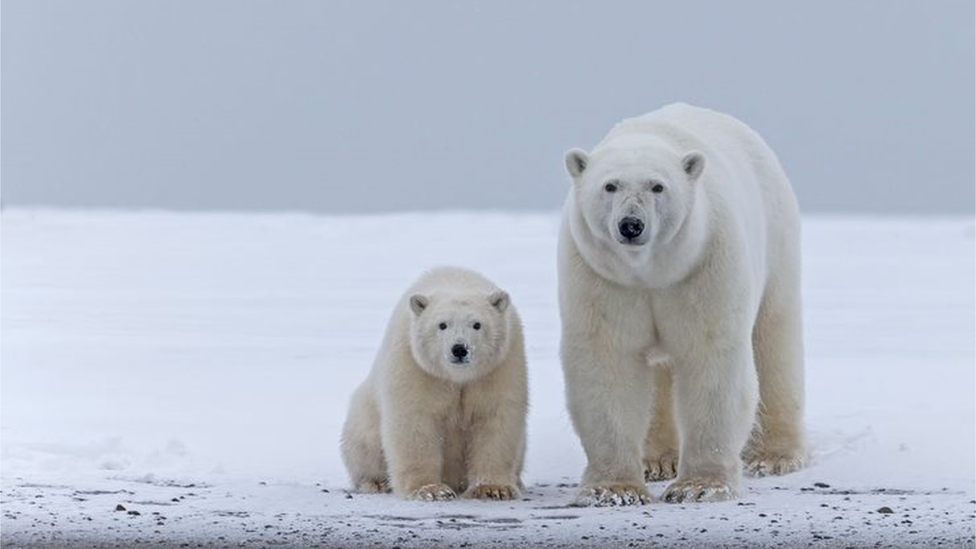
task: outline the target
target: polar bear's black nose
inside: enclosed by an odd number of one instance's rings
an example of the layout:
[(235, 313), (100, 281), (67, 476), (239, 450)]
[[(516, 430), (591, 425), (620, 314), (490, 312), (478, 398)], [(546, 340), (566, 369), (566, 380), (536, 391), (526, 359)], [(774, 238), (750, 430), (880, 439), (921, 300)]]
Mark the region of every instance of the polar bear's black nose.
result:
[(642, 233), (644, 228), (644, 224), (642, 220), (636, 217), (625, 217), (619, 222), (618, 229), (622, 236), (628, 239), (633, 239), (639, 237)]
[(453, 356), (459, 359), (465, 358), (468, 354), (468, 349), (464, 345), (460, 344), (454, 344), (451, 349), (451, 352)]

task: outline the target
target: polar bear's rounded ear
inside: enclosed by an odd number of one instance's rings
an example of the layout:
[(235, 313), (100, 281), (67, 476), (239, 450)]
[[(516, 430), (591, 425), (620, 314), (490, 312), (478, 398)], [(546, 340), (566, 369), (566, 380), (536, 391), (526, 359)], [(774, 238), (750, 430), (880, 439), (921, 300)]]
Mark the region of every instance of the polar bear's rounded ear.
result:
[(510, 300), (508, 293), (502, 290), (497, 290), (488, 295), (488, 299), (489, 303), (500, 312), (504, 312), (507, 308), (509, 306)]
[(684, 156), (682, 160), (682, 166), (683, 170), (688, 177), (690, 181), (696, 181), (705, 167), (705, 158), (703, 154), (697, 151), (691, 151)]
[(413, 294), (409, 299), (410, 307), (414, 314), (418, 316), (426, 309), (429, 304), (429, 300), (426, 296), (419, 294)]
[(583, 173), (587, 166), (589, 159), (587, 153), (581, 149), (577, 148), (572, 148), (565, 154), (565, 163), (568, 171), (573, 178), (577, 178)]

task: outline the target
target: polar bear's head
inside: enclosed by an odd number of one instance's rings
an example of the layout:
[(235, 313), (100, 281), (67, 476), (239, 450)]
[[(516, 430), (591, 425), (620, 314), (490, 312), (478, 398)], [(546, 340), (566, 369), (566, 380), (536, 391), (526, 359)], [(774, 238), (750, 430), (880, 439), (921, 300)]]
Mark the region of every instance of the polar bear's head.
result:
[(599, 148), (591, 156), (579, 149), (572, 149), (565, 154), (566, 167), (573, 179), (575, 202), (589, 230), (596, 239), (623, 252), (628, 251), (637, 252), (645, 248), (663, 244), (671, 240), (682, 226), (694, 204), (697, 184), (706, 164), (704, 155), (697, 151), (678, 151), (665, 142), (656, 140), (619, 138)]
[(426, 371), (432, 375), (460, 383), (479, 378), (494, 369), (505, 357), (508, 351), (509, 335), (509, 316), (507, 312), (510, 301), (508, 294), (500, 289), (489, 293), (415, 294), (409, 297), (409, 304), (412, 314), (410, 334), (412, 352), (417, 363)]

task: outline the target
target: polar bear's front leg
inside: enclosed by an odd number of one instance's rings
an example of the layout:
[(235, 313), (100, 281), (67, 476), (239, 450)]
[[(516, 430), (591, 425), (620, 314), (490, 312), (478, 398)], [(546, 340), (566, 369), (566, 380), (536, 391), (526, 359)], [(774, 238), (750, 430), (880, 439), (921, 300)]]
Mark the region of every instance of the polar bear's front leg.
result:
[(676, 361), (674, 372), (674, 390), (676, 418), (681, 442), (678, 479), (665, 490), (663, 499), (668, 502), (697, 501), (720, 501), (737, 498), (742, 466), (740, 454), (752, 430), (758, 398), (758, 384), (753, 363), (751, 346), (746, 340), (743, 345), (727, 350), (715, 350), (709, 355)]
[(526, 409), (519, 406), (508, 406), (503, 403), (496, 402), (498, 406), (473, 418), (473, 423), (468, 431), (468, 439), (466, 459), (468, 466), (468, 490), (464, 493), (465, 497), (481, 499), (506, 500), (517, 499), (519, 495), (519, 471), (525, 435), (525, 419)]
[(441, 481), (443, 458), (442, 432), (435, 418), (421, 412), (406, 413), (402, 410), (397, 410), (383, 417), (382, 431), (383, 443), (387, 456), (393, 492), (404, 499), (431, 500), (455, 499), (456, 495), (454, 491)]
[(607, 349), (601, 352), (564, 339), (563, 358), (569, 408), (574, 426), (581, 440), (588, 461), (576, 504), (585, 506), (638, 505), (650, 502), (644, 482), (642, 458), (643, 442), (650, 423), (650, 404), (648, 396), (649, 370), (639, 356), (628, 357), (611, 355)]

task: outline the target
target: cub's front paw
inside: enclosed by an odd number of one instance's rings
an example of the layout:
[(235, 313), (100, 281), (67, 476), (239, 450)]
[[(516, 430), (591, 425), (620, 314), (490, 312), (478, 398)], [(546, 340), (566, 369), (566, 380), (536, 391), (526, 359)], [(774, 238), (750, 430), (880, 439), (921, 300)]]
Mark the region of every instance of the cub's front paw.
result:
[(805, 460), (803, 454), (799, 452), (773, 453), (760, 452), (758, 455), (751, 455), (746, 458), (745, 471), (749, 475), (757, 477), (785, 475), (799, 470), (804, 467)]
[(391, 487), (388, 479), (368, 479), (360, 482), (357, 486), (357, 490), (362, 493), (372, 494), (373, 493), (387, 493), (391, 492)]
[(456, 499), (456, 493), (448, 486), (444, 484), (429, 484), (420, 487), (410, 494), (409, 499), (424, 501), (443, 501)]
[(737, 492), (727, 483), (717, 479), (699, 478), (674, 481), (664, 492), (662, 499), (669, 503), (694, 502), (712, 502), (725, 501), (737, 498)]
[(485, 484), (479, 484), (467, 490), (464, 497), (485, 500), (513, 500), (518, 498), (520, 494), (518, 488), (513, 485)]
[(655, 456), (649, 456), (644, 459), (644, 474), (646, 482), (660, 481), (672, 479), (677, 476), (678, 462), (678, 452), (668, 451)]
[(644, 485), (614, 484), (602, 485), (587, 486), (581, 489), (574, 503), (577, 506), (595, 506), (599, 507), (612, 506), (644, 505), (652, 501)]

